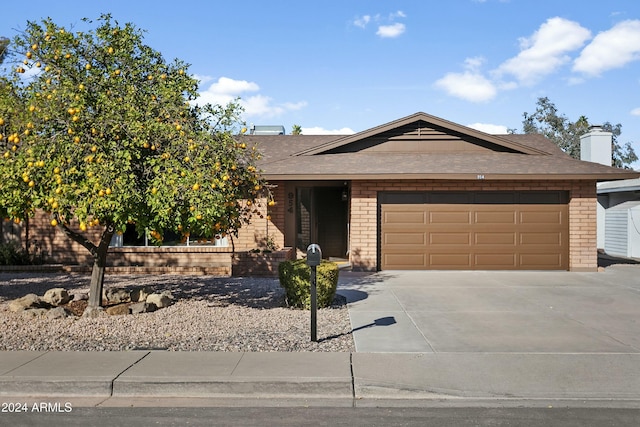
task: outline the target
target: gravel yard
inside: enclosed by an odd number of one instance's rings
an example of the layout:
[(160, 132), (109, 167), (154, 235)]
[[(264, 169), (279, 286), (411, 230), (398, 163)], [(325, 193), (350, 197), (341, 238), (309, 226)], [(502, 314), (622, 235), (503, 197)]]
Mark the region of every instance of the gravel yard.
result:
[(172, 306), (150, 313), (131, 315), (103, 315), (97, 318), (71, 317), (51, 320), (44, 317), (26, 318), (23, 313), (9, 311), (7, 302), (31, 293), (42, 296), (47, 289), (58, 287), (65, 288), (71, 294), (88, 292), (89, 276), (71, 274), (13, 273), (0, 273), (0, 350), (25, 350), (110, 351), (152, 349), (176, 351), (353, 351), (354, 347), (348, 310), (344, 298), (337, 295), (333, 307), (318, 310), (318, 342), (310, 341), (310, 311), (285, 308), (284, 293), (277, 278), (221, 278), (205, 276), (148, 275), (109, 275), (105, 277), (105, 288), (115, 287), (129, 289), (146, 287), (156, 292), (170, 290), (176, 300)]

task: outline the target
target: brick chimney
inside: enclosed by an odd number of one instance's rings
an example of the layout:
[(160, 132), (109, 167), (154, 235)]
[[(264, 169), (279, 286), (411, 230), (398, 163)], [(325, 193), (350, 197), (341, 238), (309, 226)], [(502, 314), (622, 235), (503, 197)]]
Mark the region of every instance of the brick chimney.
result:
[(589, 127), (589, 132), (580, 137), (580, 154), (581, 160), (598, 163), (609, 166), (612, 166), (612, 133), (604, 131), (600, 125), (594, 125)]

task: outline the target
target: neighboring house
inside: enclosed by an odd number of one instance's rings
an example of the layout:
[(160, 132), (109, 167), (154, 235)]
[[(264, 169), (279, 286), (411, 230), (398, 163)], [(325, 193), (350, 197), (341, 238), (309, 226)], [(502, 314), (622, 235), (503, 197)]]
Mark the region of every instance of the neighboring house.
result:
[[(260, 166), (270, 186), (276, 205), (268, 207), (265, 199), (259, 205), (263, 216), (244, 228), (232, 243), (236, 252), (243, 252), (272, 243), (285, 250), (283, 257), (295, 256), (295, 250), (304, 251), (310, 243), (319, 243), (325, 258), (347, 259), (354, 270), (440, 269), (596, 271), (597, 266), (596, 223), (596, 182), (639, 178), (640, 173), (572, 159), (542, 135), (491, 135), (423, 113), (417, 113), (352, 135), (241, 135), (238, 139), (257, 146), (263, 157)], [(114, 248), (109, 256), (114, 265), (213, 265), (231, 257), (231, 247), (205, 242), (178, 243), (163, 247), (128, 246)], [(69, 242), (60, 231), (45, 227), (46, 221), (34, 222), (34, 227), (55, 261), (86, 262), (86, 251)], [(260, 262), (257, 256), (243, 260), (249, 268), (240, 269), (233, 274), (251, 273), (251, 264)]]
[[(640, 258), (640, 178), (608, 182), (601, 182), (597, 184), (597, 228), (597, 247), (609, 255), (633, 258)], [(603, 131), (600, 126), (593, 126), (588, 133), (581, 138), (581, 159), (611, 166), (612, 156), (612, 133)]]

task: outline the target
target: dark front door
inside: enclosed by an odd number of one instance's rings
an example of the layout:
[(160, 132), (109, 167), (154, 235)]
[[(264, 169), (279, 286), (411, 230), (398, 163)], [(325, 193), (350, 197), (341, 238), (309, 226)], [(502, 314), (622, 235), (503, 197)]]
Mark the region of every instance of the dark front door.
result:
[(342, 258), (346, 257), (347, 249), (347, 201), (342, 199), (343, 187), (320, 187), (314, 189), (315, 206), (317, 226), (317, 243), (321, 246), (324, 258), (333, 257), (337, 257)]
[(308, 187), (297, 189), (297, 207), (296, 211), (297, 235), (297, 248), (304, 252), (309, 244), (316, 243), (320, 245), (324, 258), (335, 257), (344, 258), (347, 254), (348, 218), (348, 202), (343, 195), (346, 187)]

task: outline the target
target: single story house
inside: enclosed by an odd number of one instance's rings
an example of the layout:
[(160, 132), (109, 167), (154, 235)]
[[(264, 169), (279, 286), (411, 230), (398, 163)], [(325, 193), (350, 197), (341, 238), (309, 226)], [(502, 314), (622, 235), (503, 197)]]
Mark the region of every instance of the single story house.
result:
[[(255, 253), (257, 249), (278, 247), (275, 261), (293, 257), (312, 243), (319, 243), (325, 258), (347, 259), (354, 270), (451, 269), (474, 270), (552, 270), (595, 271), (597, 267), (596, 216), (596, 182), (639, 178), (640, 173), (573, 159), (541, 135), (491, 135), (420, 112), (352, 135), (284, 135), (277, 133), (239, 135), (238, 139), (257, 146), (263, 156), (259, 165), (277, 204), (270, 206), (264, 200), (256, 204), (263, 215), (242, 229), (232, 244), (227, 240), (179, 242), (171, 246), (154, 247), (140, 241), (115, 241), (109, 258), (113, 267), (144, 266), (161, 269), (196, 268), (202, 273), (236, 274), (273, 273), (275, 264), (263, 264), (264, 259), (275, 254)], [(49, 226), (47, 218), (32, 220), (32, 234), (55, 262), (85, 264), (89, 262), (87, 251), (67, 239), (62, 232)]]
[(279, 244), (303, 250), (312, 242), (319, 244), (325, 257), (347, 258), (355, 270), (435, 269), (490, 270), (552, 270), (595, 271), (597, 267), (596, 227), (596, 182), (637, 178), (639, 173), (571, 158), (541, 135), (491, 135), (420, 112), (349, 136), (307, 136), (303, 135), (243, 136), (249, 142), (257, 144), (264, 157), (260, 166), (266, 179), (275, 186), (280, 209), (274, 223)]

